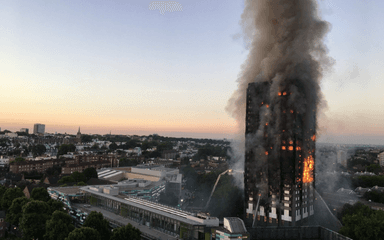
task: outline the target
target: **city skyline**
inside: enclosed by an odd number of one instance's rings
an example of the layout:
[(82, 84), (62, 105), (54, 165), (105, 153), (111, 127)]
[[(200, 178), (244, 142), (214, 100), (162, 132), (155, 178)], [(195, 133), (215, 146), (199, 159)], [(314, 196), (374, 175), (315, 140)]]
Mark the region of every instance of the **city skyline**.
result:
[[(60, 1), (54, 3), (19, 1), (2, 1), (0, 29), (3, 35), (0, 39), (2, 50), (0, 69), (3, 88), (3, 101), (0, 122), (1, 129), (15, 131), (25, 128), (33, 129), (33, 124), (40, 122), (46, 124), (46, 132), (76, 133), (79, 125), (85, 134), (105, 134), (109, 133), (146, 135), (156, 133), (161, 135), (212, 138), (231, 138), (237, 131), (236, 121), (225, 110), (228, 101), (237, 85), (236, 80), (248, 53), (240, 37), (241, 27), (239, 22), (245, 4), (235, 1), (222, 1), (220, 5), (203, 1), (180, 1), (183, 10), (161, 14), (160, 10), (149, 10), (152, 1), (119, 1), (107, 4), (101, 1), (79, 3)], [(319, 2), (321, 17), (332, 25), (326, 39), (329, 55), (336, 60), (332, 71), (324, 76), (321, 86), (328, 109), (319, 113), (319, 142), (384, 144), (383, 110), (381, 88), (383, 43), (377, 40), (384, 35), (380, 25), (382, 18), (379, 11), (384, 3), (355, 0), (345, 5), (327, 0)]]

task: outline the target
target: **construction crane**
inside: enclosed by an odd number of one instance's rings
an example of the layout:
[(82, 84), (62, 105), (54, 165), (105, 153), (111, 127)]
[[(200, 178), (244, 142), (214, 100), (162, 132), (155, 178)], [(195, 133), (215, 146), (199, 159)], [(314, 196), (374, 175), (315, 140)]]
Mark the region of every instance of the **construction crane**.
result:
[(221, 177), (223, 175), (227, 173), (232, 173), (233, 170), (231, 169), (229, 169), (225, 171), (220, 174), (219, 175), (216, 181), (212, 191), (208, 200), (204, 208), (204, 211), (206, 211), (206, 209), (207, 209), (210, 202), (212, 196)]

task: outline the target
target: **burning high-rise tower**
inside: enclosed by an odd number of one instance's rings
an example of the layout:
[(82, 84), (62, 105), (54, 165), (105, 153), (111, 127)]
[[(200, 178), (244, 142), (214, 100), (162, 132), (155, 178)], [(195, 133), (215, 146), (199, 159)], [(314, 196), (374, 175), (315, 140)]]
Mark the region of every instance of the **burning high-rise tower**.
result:
[(246, 225), (251, 226), (279, 225), (290, 226), (302, 225), (314, 212), (313, 204), (314, 200), (314, 163), (316, 120), (316, 111), (308, 104), (304, 104), (305, 100), (312, 97), (305, 90), (303, 83), (299, 80), (287, 80), (282, 82), (273, 90), (273, 85), (270, 81), (250, 83), (247, 89), (246, 118), (246, 146), (244, 179), (246, 210)]
[(320, 81), (333, 62), (324, 43), (325, 37), (330, 25), (319, 17), (317, 0), (245, 0), (241, 20), (243, 35), (249, 54), (241, 69), (238, 80), (238, 88), (229, 101), (227, 108), (237, 120), (241, 136), (245, 133), (245, 156), (242, 162), (241, 146), (234, 146), (235, 151), (233, 159), (237, 160), (234, 168), (244, 163), (244, 186), (246, 214), (245, 222), (248, 226), (277, 225), (291, 226), (303, 224), (315, 214), (313, 207), (315, 178), (314, 174), (315, 166), (314, 152), (318, 109), (323, 102), (320, 86)]

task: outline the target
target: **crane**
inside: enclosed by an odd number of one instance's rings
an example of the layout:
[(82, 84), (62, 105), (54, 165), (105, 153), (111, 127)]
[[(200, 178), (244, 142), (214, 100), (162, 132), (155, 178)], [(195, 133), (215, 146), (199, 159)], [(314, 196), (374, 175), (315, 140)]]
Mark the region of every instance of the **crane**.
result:
[[(219, 175), (216, 181), (211, 193), (209, 198), (204, 208), (204, 212), (207, 209), (210, 202), (212, 196), (214, 192), (221, 177), (223, 175), (227, 173), (231, 174), (233, 171), (233, 169), (229, 169), (225, 171), (220, 174)], [(238, 172), (237, 170), (236, 172)]]
[(232, 170), (233, 169), (229, 169), (225, 171), (220, 174), (219, 175), (216, 181), (212, 191), (204, 209), (205, 210), (207, 209), (210, 202), (212, 196), (221, 177), (223, 175), (227, 173), (228, 172), (230, 172), (231, 174)]

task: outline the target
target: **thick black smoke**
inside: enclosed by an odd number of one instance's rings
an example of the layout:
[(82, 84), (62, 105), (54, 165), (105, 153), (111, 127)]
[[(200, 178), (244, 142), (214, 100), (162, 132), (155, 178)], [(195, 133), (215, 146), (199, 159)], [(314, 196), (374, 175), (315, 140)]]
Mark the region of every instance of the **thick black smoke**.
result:
[[(320, 105), (323, 101), (319, 83), (325, 73), (334, 61), (327, 55), (328, 51), (324, 43), (324, 37), (331, 27), (329, 23), (320, 19), (317, 2), (313, 0), (246, 0), (244, 11), (241, 18), (244, 39), (249, 49), (249, 54), (237, 79), (238, 87), (228, 102), (227, 109), (237, 121), (240, 139), (233, 147), (237, 151), (234, 156), (238, 163), (232, 167), (243, 169), (243, 164), (246, 102), (246, 91), (249, 83), (267, 81), (271, 83), (269, 90), (270, 101), (274, 102), (281, 88), (288, 87), (291, 93), (288, 102), (292, 110), (304, 112), (312, 111), (316, 114)], [(274, 110), (260, 109), (266, 119), (260, 121), (260, 128), (269, 121), (268, 112)], [(256, 144), (259, 140), (256, 132), (253, 140)], [(299, 83), (292, 84), (292, 79), (298, 79)], [(277, 124), (282, 120), (274, 119)], [(300, 85), (300, 90), (295, 86)], [(258, 130), (263, 133), (263, 128)]]

